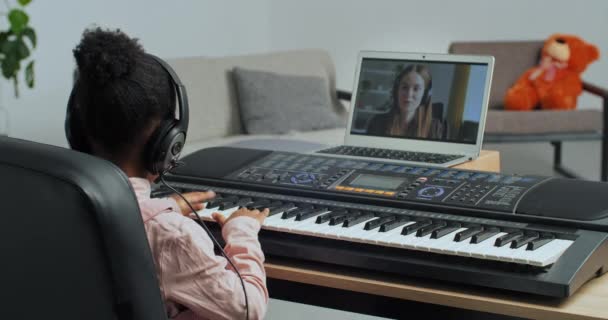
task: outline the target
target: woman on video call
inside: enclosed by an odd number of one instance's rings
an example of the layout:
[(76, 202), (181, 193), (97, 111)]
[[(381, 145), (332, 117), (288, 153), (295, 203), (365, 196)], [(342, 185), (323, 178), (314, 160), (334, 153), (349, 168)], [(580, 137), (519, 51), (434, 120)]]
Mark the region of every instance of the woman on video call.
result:
[(404, 70), (399, 73), (394, 82), (392, 93), (392, 105), (390, 111), (385, 114), (375, 116), (370, 122), (368, 129), (368, 134), (384, 136), (400, 136), (424, 138), (439, 139), (443, 138), (445, 127), (443, 120), (433, 118), (432, 112), (431, 93), (432, 81), (430, 73), (427, 67), (423, 65), (409, 65)]

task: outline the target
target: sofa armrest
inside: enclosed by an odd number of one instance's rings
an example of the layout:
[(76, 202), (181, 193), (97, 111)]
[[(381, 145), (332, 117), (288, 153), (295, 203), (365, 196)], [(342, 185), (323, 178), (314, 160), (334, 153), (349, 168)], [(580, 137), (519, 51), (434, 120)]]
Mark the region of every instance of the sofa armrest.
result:
[(352, 93), (347, 91), (337, 89), (337, 98), (340, 100), (351, 101), (352, 95)]

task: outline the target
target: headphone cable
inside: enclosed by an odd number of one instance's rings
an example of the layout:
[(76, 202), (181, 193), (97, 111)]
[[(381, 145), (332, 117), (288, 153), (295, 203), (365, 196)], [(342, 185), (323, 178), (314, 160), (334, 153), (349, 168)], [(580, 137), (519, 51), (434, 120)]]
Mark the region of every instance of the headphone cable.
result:
[(159, 177), (163, 185), (170, 189), (181, 197), (186, 203), (190, 208), (194, 214), (196, 218), (196, 222), (205, 230), (213, 242), (227, 260), (237, 274), (240, 280), (243, 289), (245, 300), (246, 316), (246, 320), (249, 320), (249, 309), (248, 298), (243, 278), (240, 273), (238, 269), (231, 259), (226, 253), (222, 247), (213, 235), (204, 222), (200, 217), (197, 212), (186, 198), (178, 191), (174, 188), (169, 185), (164, 179), (164, 175), (170, 170), (174, 168), (184, 164), (183, 162), (177, 162), (167, 170), (161, 173)]

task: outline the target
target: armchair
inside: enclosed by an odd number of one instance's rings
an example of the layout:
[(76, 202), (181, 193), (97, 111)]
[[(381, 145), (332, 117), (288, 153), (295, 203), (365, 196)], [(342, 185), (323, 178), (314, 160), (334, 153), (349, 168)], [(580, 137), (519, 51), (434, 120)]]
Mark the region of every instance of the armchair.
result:
[(495, 57), (495, 66), (484, 137), (484, 142), (549, 142), (554, 146), (553, 165), (555, 171), (567, 177), (574, 178), (579, 176), (562, 165), (562, 141), (591, 140), (602, 140), (600, 180), (607, 181), (608, 174), (608, 90), (586, 82), (582, 85), (585, 91), (603, 98), (602, 110), (578, 109), (567, 111), (550, 111), (540, 110), (529, 112), (517, 112), (504, 110), (502, 105), (504, 96), (507, 90), (525, 70), (536, 65), (539, 59), (543, 41), (507, 41), (503, 42), (455, 42), (450, 45), (448, 52), (456, 54), (474, 54), (491, 55)]
[(2, 257), (0, 271), (2, 319), (126, 319), (167, 319), (150, 251), (137, 201), (125, 175), (109, 162), (76, 151), (0, 136), (0, 202), (2, 206), (2, 231), (0, 235), (0, 250)]

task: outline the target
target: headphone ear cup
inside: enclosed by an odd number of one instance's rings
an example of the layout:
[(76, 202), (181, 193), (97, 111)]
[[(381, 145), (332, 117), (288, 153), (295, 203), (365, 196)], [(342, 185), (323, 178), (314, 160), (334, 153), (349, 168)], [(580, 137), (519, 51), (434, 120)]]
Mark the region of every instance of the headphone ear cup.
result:
[(174, 120), (164, 120), (154, 133), (153, 133), (144, 150), (144, 164), (147, 170), (154, 174), (159, 174), (171, 168), (172, 164), (179, 158), (185, 141), (185, 136), (184, 132), (180, 131), (177, 122)]

